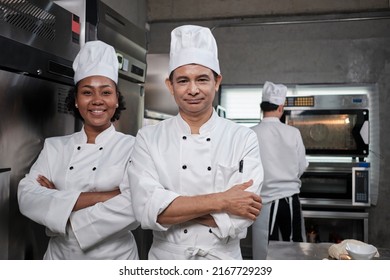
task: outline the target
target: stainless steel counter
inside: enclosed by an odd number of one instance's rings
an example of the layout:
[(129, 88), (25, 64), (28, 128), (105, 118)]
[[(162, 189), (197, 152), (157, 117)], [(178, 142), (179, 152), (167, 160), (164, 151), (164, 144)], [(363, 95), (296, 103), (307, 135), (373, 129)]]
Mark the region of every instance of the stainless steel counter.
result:
[[(270, 241), (267, 259), (270, 260), (316, 260), (329, 259), (328, 250), (333, 243), (316, 243), (294, 242)], [(390, 260), (390, 249), (378, 248), (380, 256), (379, 258), (375, 258), (372, 260)]]

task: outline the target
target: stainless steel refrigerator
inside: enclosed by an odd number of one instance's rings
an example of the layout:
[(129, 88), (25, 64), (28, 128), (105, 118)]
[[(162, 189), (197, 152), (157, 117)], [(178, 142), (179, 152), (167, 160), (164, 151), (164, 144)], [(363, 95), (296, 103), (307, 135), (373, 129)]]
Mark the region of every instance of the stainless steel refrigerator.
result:
[[(17, 201), (17, 187), (19, 182), (29, 170), (43, 146), (44, 139), (48, 137), (70, 134), (80, 129), (82, 124), (76, 120), (65, 108), (65, 99), (69, 90), (73, 85), (73, 76), (72, 63), (83, 42), (80, 41), (81, 26), (79, 17), (51, 1), (45, 0), (26, 0), (22, 1), (0, 1), (0, 201), (0, 259), (42, 259), (48, 240), (44, 232), (44, 228), (20, 214)], [(125, 133), (135, 135), (142, 124), (143, 110), (143, 79), (146, 68), (145, 59), (141, 60), (146, 54), (145, 45), (140, 46), (125, 36), (116, 36), (116, 30), (111, 28), (111, 38), (124, 37), (123, 43), (118, 43), (118, 38), (111, 42), (117, 50), (122, 63), (120, 74), (119, 88), (125, 97), (127, 109), (122, 113), (120, 122), (115, 124), (117, 129)], [(95, 30), (107, 28), (88, 25)], [(139, 56), (134, 58), (134, 54)]]

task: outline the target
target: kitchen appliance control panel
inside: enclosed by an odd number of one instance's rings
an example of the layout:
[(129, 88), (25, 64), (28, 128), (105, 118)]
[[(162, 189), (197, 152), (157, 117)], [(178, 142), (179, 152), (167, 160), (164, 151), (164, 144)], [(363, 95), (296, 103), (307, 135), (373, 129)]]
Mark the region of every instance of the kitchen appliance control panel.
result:
[(352, 187), (353, 195), (352, 204), (354, 205), (365, 206), (369, 206), (370, 204), (370, 199), (369, 176), (369, 168), (367, 167), (353, 167), (352, 170)]

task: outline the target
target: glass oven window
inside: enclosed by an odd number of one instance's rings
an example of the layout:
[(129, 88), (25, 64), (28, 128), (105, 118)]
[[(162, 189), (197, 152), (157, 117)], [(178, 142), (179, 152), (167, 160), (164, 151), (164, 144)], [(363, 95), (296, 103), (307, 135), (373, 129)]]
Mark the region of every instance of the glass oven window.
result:
[(357, 120), (357, 116), (354, 114), (339, 114), (335, 115), (323, 114), (292, 114), (286, 117), (286, 123), (299, 129), (303, 138), (306, 149), (311, 149), (352, 150), (356, 150), (357, 146), (356, 140), (354, 139), (353, 132), (353, 128), (355, 127)]
[(305, 198), (314, 198), (351, 199), (352, 195), (351, 174), (345, 173), (340, 173), (334, 172), (321, 174), (319, 173), (315, 173), (305, 172), (301, 178), (302, 185), (300, 191), (300, 197)]
[(368, 110), (364, 109), (357, 109), (355, 110), (321, 110), (285, 111), (285, 123), (295, 127), (300, 130), (307, 154), (316, 155), (347, 155), (356, 156), (367, 155), (368, 151), (368, 145), (361, 136), (360, 132), (364, 124), (368, 119)]

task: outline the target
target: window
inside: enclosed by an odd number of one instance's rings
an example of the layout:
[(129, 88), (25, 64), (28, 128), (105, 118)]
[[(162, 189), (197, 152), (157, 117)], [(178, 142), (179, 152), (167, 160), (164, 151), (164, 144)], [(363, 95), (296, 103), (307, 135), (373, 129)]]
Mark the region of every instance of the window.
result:
[(220, 103), (222, 107), (226, 109), (226, 118), (230, 119), (241, 124), (248, 126), (252, 126), (259, 122), (260, 118), (260, 114), (261, 92), (262, 88), (259, 84), (259, 86), (221, 86), (221, 98)]

